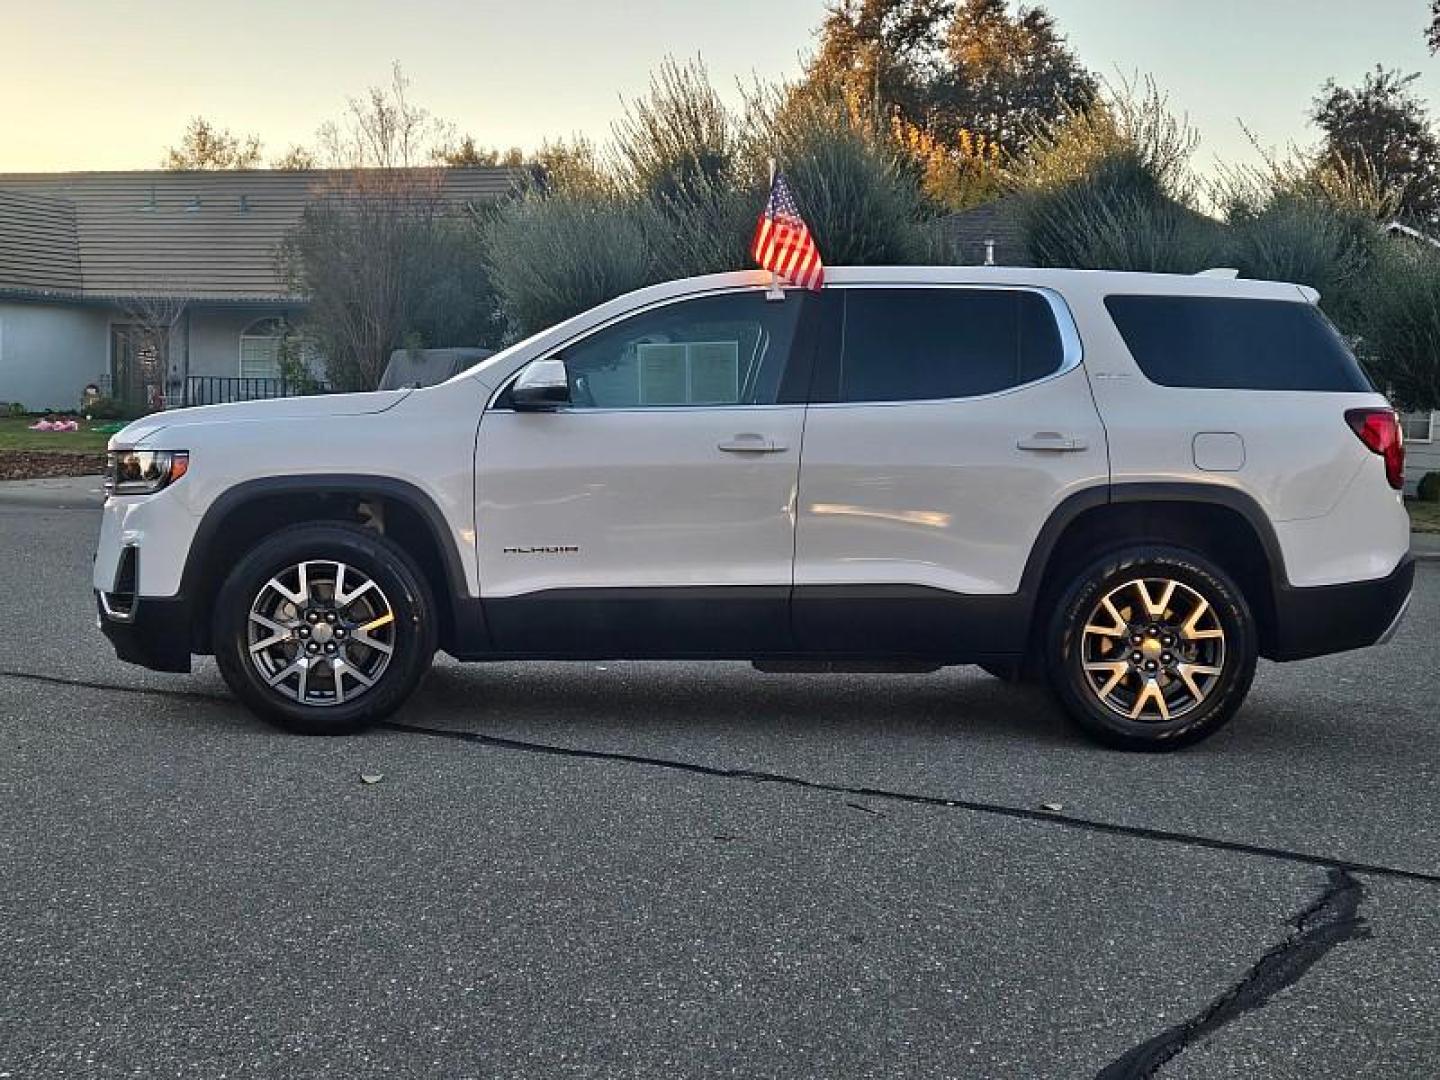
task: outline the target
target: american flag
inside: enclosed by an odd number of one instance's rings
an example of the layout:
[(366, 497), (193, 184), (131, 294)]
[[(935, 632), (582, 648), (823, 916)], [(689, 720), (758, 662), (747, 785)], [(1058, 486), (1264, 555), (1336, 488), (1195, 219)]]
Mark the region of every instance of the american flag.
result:
[(758, 221), (752, 248), (753, 256), (761, 267), (772, 271), (807, 289), (818, 290), (823, 285), (824, 267), (819, 251), (800, 213), (791, 190), (782, 173), (776, 171), (767, 204)]

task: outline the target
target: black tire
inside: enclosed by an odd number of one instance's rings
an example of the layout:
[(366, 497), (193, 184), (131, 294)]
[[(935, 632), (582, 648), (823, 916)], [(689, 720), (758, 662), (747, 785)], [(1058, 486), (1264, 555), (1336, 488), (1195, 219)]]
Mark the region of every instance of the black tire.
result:
[[(380, 534), (353, 524), (329, 522), (291, 526), (270, 536), (246, 554), (226, 579), (216, 600), (213, 622), (213, 641), (217, 664), (230, 689), (255, 713), (296, 733), (320, 735), (351, 734), (391, 714), (408, 698), (430, 666), (437, 644), (435, 606), (424, 575), (404, 550)], [(326, 704), (303, 703), (270, 686), (250, 658), (251, 609), (269, 581), (302, 563), (330, 564), (333, 560), (345, 563), (377, 585), (392, 615), (388, 658), (370, 686), (362, 688), (351, 697)], [(338, 690), (342, 679), (338, 673), (330, 677)], [(350, 646), (357, 647), (362, 639), (355, 637)], [(360, 654), (377, 657), (362, 647)]]
[[(1142, 751), (1173, 751), (1207, 738), (1229, 722), (1247, 695), (1255, 670), (1258, 644), (1254, 619), (1242, 591), (1221, 568), (1197, 552), (1174, 547), (1148, 546), (1120, 550), (1106, 555), (1077, 574), (1053, 610), (1045, 645), (1051, 684), (1071, 719), (1090, 736), (1112, 747)], [(1174, 608), (1156, 616), (1147, 607), (1147, 599), (1158, 604), (1164, 595), (1174, 596)], [(1117, 698), (1151, 716), (1134, 719), (1114, 705)], [(1201, 611), (1200, 620), (1185, 633), (1186, 612)], [(1173, 642), (1173, 652), (1150, 654), (1164, 641)], [(1101, 695), (1114, 676), (1122, 679), (1113, 692)], [(1117, 609), (1118, 621), (1102, 604), (1107, 597)], [(1113, 636), (1113, 627), (1122, 625), (1134, 632)], [(1086, 672), (1086, 653), (1093, 667), (1111, 670)], [(1172, 594), (1163, 592), (1167, 582), (1177, 583)], [(1142, 669), (1153, 664), (1159, 670), (1152, 676)], [(1121, 606), (1130, 595), (1138, 599), (1132, 606)], [(1107, 656), (1097, 650), (1108, 648), (1119, 650)], [(1110, 634), (1085, 629), (1099, 625)], [(1193, 674), (1218, 667), (1216, 674)], [(1189, 666), (1188, 680), (1178, 673)]]

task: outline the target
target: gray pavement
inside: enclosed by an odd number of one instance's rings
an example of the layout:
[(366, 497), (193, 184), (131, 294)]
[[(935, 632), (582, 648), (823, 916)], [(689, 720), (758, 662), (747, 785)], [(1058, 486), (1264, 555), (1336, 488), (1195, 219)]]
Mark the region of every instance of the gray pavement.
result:
[[(394, 726), (345, 741), (286, 737), (259, 724), (233, 702), (208, 662), (192, 676), (157, 675), (117, 663), (94, 627), (87, 584), (94, 514), (0, 496), (0, 881), (0, 1076), (877, 1076), (1092, 1077), (1169, 1028), (1202, 1031), (1159, 1068), (1159, 1077), (1435, 1076), (1440, 1055), (1440, 718), (1434, 679), (1440, 652), (1440, 565), (1422, 565), (1412, 615), (1391, 647), (1299, 664), (1262, 666), (1251, 700), (1227, 732), (1181, 755), (1143, 758), (1096, 749), (1071, 732), (1043, 693), (1005, 687), (968, 668), (921, 676), (765, 676), (739, 664), (440, 665)], [(1363, 864), (1354, 920), (1307, 931), (1291, 924), (1332, 893), (1334, 863)]]

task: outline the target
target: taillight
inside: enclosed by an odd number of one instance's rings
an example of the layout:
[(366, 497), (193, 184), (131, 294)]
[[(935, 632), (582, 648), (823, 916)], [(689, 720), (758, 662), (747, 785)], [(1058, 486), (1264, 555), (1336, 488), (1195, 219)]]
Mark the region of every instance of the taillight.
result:
[(1345, 415), (1347, 421), (1356, 434), (1369, 449), (1384, 459), (1386, 478), (1392, 488), (1402, 491), (1404, 484), (1404, 454), (1403, 437), (1398, 415), (1392, 408), (1361, 408), (1348, 410)]

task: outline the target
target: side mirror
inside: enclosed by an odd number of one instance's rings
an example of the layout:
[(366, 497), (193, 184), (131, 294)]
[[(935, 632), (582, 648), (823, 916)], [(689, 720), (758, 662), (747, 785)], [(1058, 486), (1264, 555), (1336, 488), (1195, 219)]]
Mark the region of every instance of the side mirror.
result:
[(511, 386), (509, 396), (512, 407), (517, 411), (551, 411), (571, 402), (568, 372), (562, 358), (553, 357), (535, 361), (528, 366)]

